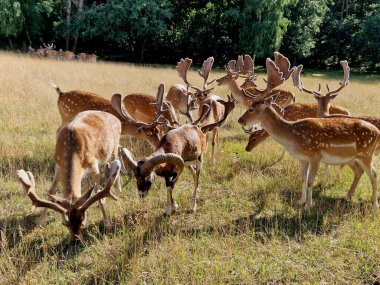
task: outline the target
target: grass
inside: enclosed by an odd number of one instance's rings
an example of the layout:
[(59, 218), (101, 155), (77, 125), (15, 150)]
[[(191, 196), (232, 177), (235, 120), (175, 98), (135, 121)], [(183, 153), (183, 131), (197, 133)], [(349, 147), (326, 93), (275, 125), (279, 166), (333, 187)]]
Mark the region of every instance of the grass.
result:
[[(174, 68), (153, 68), (122, 64), (92, 64), (39, 60), (0, 52), (0, 204), (0, 284), (210, 284), (303, 283), (373, 284), (380, 281), (380, 215), (371, 211), (371, 192), (368, 177), (362, 179), (352, 202), (346, 202), (343, 198), (353, 177), (349, 169), (345, 167), (339, 179), (337, 169), (332, 167), (325, 182), (317, 179), (314, 192), (314, 208), (308, 213), (297, 211), (293, 206), (300, 194), (301, 183), (298, 162), (287, 155), (281, 163), (274, 163), (283, 149), (271, 140), (251, 153), (244, 152), (247, 138), (236, 122), (240, 111), (236, 110), (222, 132), (214, 164), (210, 161), (210, 149), (206, 155), (196, 215), (188, 213), (192, 188), (192, 176), (185, 170), (173, 194), (180, 207), (178, 212), (170, 218), (161, 217), (167, 200), (163, 182), (160, 178), (144, 201), (136, 196), (135, 180), (123, 176), (123, 196), (116, 202), (107, 200), (107, 209), (113, 225), (111, 229), (104, 228), (99, 208), (95, 207), (89, 210), (89, 221), (83, 232), (85, 241), (79, 245), (70, 245), (68, 232), (57, 213), (50, 213), (46, 225), (41, 228), (35, 225), (40, 210), (30, 211), (31, 204), (15, 178), (15, 170), (22, 168), (31, 170), (36, 178), (39, 193), (46, 191), (53, 177), (55, 131), (61, 122), (56, 105), (57, 95), (49, 82), (53, 82), (65, 90), (82, 89), (109, 97), (114, 93), (142, 92), (154, 95), (159, 82), (164, 82), (167, 87), (180, 81)], [(351, 75), (351, 83), (334, 102), (347, 108), (354, 114), (378, 115), (380, 104), (380, 75)], [(304, 79), (304, 85), (311, 88), (321, 81), (335, 87), (342, 75), (312, 71)], [(140, 141), (124, 140), (123, 144), (131, 149), (139, 159), (151, 151), (150, 147)], [(301, 94), (288, 82), (283, 86), (297, 93), (297, 101), (311, 101), (310, 96)], [(223, 87), (216, 87), (215, 93), (225, 96), (229, 92)], [(191, 80), (200, 83), (194, 71), (189, 76)], [(211, 77), (223, 76), (223, 72), (216, 72)], [(377, 157), (374, 164), (379, 169), (380, 161)]]

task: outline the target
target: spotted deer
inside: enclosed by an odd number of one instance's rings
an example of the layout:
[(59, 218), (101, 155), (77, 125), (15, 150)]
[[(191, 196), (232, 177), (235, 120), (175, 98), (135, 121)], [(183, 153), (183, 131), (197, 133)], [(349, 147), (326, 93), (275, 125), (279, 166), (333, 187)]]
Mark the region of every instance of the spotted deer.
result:
[(97, 110), (110, 113), (117, 117), (121, 122), (122, 126), (122, 134), (140, 138), (146, 140), (155, 147), (161, 137), (159, 128), (158, 127), (162, 122), (156, 122), (149, 124), (138, 122), (129, 115), (122, 118), (114, 109), (111, 104), (111, 100), (90, 92), (76, 90), (64, 92), (56, 85), (52, 84), (56, 91), (59, 95), (57, 103), (62, 122), (61, 121), (61, 126), (63, 126), (70, 122), (78, 113), (89, 110)]
[[(256, 97), (250, 108), (239, 118), (238, 122), (243, 126), (254, 123), (260, 123), (264, 129), (294, 157), (301, 161), (303, 176), (302, 196), (298, 201), (298, 205), (305, 205), (305, 209), (309, 209), (312, 205), (312, 188), (320, 163), (322, 162), (335, 165), (343, 165), (348, 164), (354, 171), (356, 177), (359, 168), (363, 169), (369, 177), (372, 185), (372, 204), (374, 208), (378, 209), (377, 192), (377, 175), (375, 170), (372, 165), (372, 158), (380, 137), (380, 132), (376, 127), (369, 123), (359, 119), (346, 117), (342, 118), (337, 117), (327, 118), (308, 118), (293, 122), (285, 120), (271, 106), (276, 103), (271, 103), (267, 100), (271, 95), (264, 91), (260, 95)], [(355, 178), (347, 195), (351, 196), (355, 187)], [(269, 70), (268, 74), (273, 72)]]
[[(237, 101), (237, 104), (239, 104), (246, 108), (250, 106), (252, 102), (252, 96), (247, 96), (246, 89), (256, 96), (258, 92), (254, 89), (257, 87), (256, 82), (257, 75), (254, 72), (254, 61), (248, 54), (243, 56), (239, 56), (237, 61), (233, 60), (229, 61), (225, 68), (227, 73), (228, 74), (216, 80), (216, 81), (219, 86), (227, 85), (230, 90)], [(273, 89), (271, 94), (278, 94), (277, 103), (279, 106), (284, 107), (294, 102), (295, 97), (293, 93), (289, 91), (278, 89)], [(290, 64), (289, 60), (277, 51), (275, 54), (275, 63), (285, 74), (289, 73)], [(236, 82), (239, 77), (247, 78), (245, 82), (240, 88)]]
[[(154, 182), (156, 175), (166, 178), (165, 179), (167, 190), (167, 206), (164, 215), (171, 215), (177, 210), (178, 205), (173, 198), (173, 190), (185, 166), (187, 166), (193, 177), (194, 181), (194, 189), (192, 197), (191, 211), (195, 212), (197, 208), (197, 192), (199, 188), (199, 177), (201, 172), (203, 161), (203, 155), (206, 149), (206, 134), (222, 124), (234, 107), (234, 101), (230, 96), (227, 102), (220, 100), (218, 101), (225, 107), (225, 111), (222, 117), (219, 121), (206, 125), (202, 126), (198, 124), (186, 124), (175, 129), (168, 131), (162, 138), (158, 144), (156, 150), (150, 155), (138, 161), (135, 160), (129, 150), (125, 148), (121, 149), (121, 157), (126, 167), (130, 169), (136, 178), (139, 197), (145, 197)], [(115, 94), (112, 98), (112, 104), (122, 117), (125, 113), (122, 102), (121, 95)]]
[[(117, 196), (121, 190), (118, 175), (120, 166), (117, 160), (119, 143), (121, 131), (121, 124), (119, 119), (113, 115), (109, 113), (101, 111), (85, 111), (80, 113), (70, 122), (58, 130), (56, 137), (55, 160), (56, 165), (54, 179), (48, 193), (49, 201), (40, 199), (34, 191), (35, 185), (33, 175), (22, 170), (17, 172), (19, 178), (34, 206), (48, 208), (56, 211), (62, 214), (63, 223), (70, 231), (71, 240), (75, 240), (79, 239), (81, 229), (84, 224), (86, 216), (86, 211), (94, 202), (99, 201), (105, 223), (108, 226), (108, 222), (103, 202), (100, 198), (109, 197), (116, 200), (118, 197), (109, 191), (114, 182)], [(100, 174), (99, 167), (109, 161), (114, 161), (111, 167), (106, 168), (106, 176), (113, 177), (107, 184), (104, 190), (100, 191)], [(94, 186), (82, 196), (81, 191), (81, 181), (87, 171), (90, 175)], [(63, 197), (54, 196), (57, 190), (57, 184), (59, 180), (62, 182), (63, 190)], [(43, 221), (46, 214), (46, 210), (44, 210), (40, 218), (40, 223)], [(95, 196), (89, 197), (94, 190)]]

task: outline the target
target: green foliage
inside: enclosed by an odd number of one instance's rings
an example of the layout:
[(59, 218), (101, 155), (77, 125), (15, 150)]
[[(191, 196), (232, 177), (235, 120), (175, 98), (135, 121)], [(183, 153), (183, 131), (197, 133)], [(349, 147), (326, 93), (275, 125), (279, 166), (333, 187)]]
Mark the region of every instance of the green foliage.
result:
[(17, 36), (20, 32), (22, 28), (22, 17), (21, 6), (19, 1), (0, 0), (0, 35), (9, 36)]
[(242, 10), (242, 26), (240, 32), (240, 42), (243, 52), (254, 53), (259, 57), (263, 57), (274, 52), (274, 51), (279, 49), (283, 37), (290, 22), (284, 15), (284, 11), (287, 6), (292, 5), (297, 1), (291, 0), (273, 0), (269, 1), (251, 0), (246, 1)]
[(323, 23), (324, 17), (327, 10), (327, 0), (310, 0), (306, 1), (299, 1), (295, 6), (288, 9), (290, 24), (281, 46), (286, 55), (296, 58), (302, 59), (310, 56), (318, 39), (321, 24)]

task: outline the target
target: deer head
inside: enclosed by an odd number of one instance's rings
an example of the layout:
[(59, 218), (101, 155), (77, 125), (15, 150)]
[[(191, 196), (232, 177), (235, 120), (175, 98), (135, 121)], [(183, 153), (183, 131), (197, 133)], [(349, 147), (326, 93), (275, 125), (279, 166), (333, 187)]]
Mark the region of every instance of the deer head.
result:
[(106, 184), (104, 189), (95, 194), (91, 197), (94, 186), (84, 194), (76, 201), (72, 201), (51, 195), (49, 195), (49, 200), (40, 199), (35, 191), (35, 182), (33, 174), (29, 171), (19, 170), (16, 173), (27, 195), (31, 200), (34, 207), (43, 207), (51, 209), (62, 215), (62, 222), (70, 230), (70, 236), (72, 241), (78, 240), (80, 237), (81, 230), (85, 223), (86, 217), (86, 212), (89, 207), (97, 201), (103, 198), (109, 197), (117, 201), (117, 198), (114, 194), (110, 192), (111, 188), (117, 179), (120, 172), (121, 165), (119, 161), (115, 160), (110, 164), (105, 164), (105, 170)]

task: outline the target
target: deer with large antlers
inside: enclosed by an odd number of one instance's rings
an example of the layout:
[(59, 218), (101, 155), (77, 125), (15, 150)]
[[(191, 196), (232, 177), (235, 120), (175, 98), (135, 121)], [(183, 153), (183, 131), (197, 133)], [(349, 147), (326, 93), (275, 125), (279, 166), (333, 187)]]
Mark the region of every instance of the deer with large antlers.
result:
[[(172, 105), (169, 101), (164, 101), (164, 92), (163, 88), (160, 88), (155, 99), (153, 96), (139, 93), (129, 94), (124, 97), (123, 102), (124, 107), (131, 116), (136, 120), (145, 123), (152, 123), (159, 118), (162, 117), (162, 119), (167, 120), (169, 124), (173, 127), (179, 126), (175, 111)], [(166, 133), (168, 129), (161, 129), (162, 133)], [(164, 128), (166, 125), (163, 125)]]
[[(292, 122), (283, 119), (272, 107), (273, 103), (266, 100), (273, 96), (264, 90), (255, 100), (247, 111), (237, 120), (242, 126), (254, 123), (260, 123), (264, 129), (294, 157), (301, 161), (303, 176), (302, 196), (298, 201), (298, 205), (305, 205), (306, 210), (310, 208), (312, 204), (312, 188), (320, 163), (323, 162), (328, 164), (341, 165), (348, 164), (356, 173), (360, 168), (364, 170), (370, 178), (372, 186), (372, 204), (374, 208), (378, 208), (377, 193), (377, 177), (375, 169), (372, 166), (372, 161), (373, 155), (380, 137), (380, 132), (375, 126), (362, 120), (353, 118), (341, 118), (337, 117), (331, 118), (310, 118)], [(268, 74), (272, 73), (277, 76), (278, 72), (274, 69), (268, 70)], [(354, 186), (355, 180), (350, 189), (349, 194)]]
[[(122, 126), (122, 134), (140, 138), (146, 140), (155, 147), (161, 137), (158, 126), (162, 123), (157, 121), (150, 124), (135, 121), (130, 115), (127, 115), (123, 118), (115, 111), (111, 104), (111, 100), (93, 93), (77, 90), (64, 92), (56, 85), (52, 84), (59, 95), (58, 101), (57, 103), (62, 122), (61, 121), (61, 126), (63, 126), (70, 122), (78, 113), (89, 110), (97, 110), (110, 113), (117, 117), (121, 122)], [(157, 108), (161, 109), (161, 106), (157, 105)]]
[[(224, 105), (220, 102), (221, 98), (218, 96), (210, 94), (214, 88), (208, 88), (208, 84), (212, 83), (214, 80), (208, 82), (208, 78), (214, 61), (214, 57), (210, 57), (204, 61), (201, 70), (198, 71), (198, 73), (203, 79), (203, 85), (202, 89), (195, 86), (188, 81), (187, 76), (187, 72), (192, 62), (192, 60), (188, 58), (180, 60), (177, 65), (177, 69), (180, 76), (186, 84), (188, 89), (189, 87), (195, 90), (194, 94), (192, 96), (193, 98), (188, 97), (188, 106), (195, 100), (199, 107), (198, 112), (199, 118), (194, 122), (202, 126), (210, 124), (220, 120), (222, 118), (224, 111)], [(215, 127), (212, 132), (212, 156), (214, 156), (215, 146), (218, 140), (219, 136), (219, 128)], [(190, 111), (191, 107), (188, 107), (187, 111), (186, 115), (189, 117), (191, 122), (193, 121)]]
[[(191, 211), (195, 212), (197, 207), (196, 197), (199, 186), (199, 177), (201, 172), (203, 161), (203, 155), (206, 149), (206, 134), (222, 124), (234, 107), (234, 101), (230, 96), (228, 102), (220, 100), (219, 103), (225, 105), (225, 112), (220, 120), (211, 124), (203, 126), (196, 124), (188, 124), (181, 126), (166, 133), (160, 141), (155, 151), (149, 156), (137, 162), (126, 148), (121, 149), (121, 157), (125, 164), (133, 173), (137, 181), (138, 193), (141, 198), (146, 196), (157, 175), (165, 178), (167, 190), (167, 206), (164, 215), (170, 215), (176, 211), (178, 207), (177, 203), (173, 200), (173, 189), (181, 174), (186, 165), (194, 177), (194, 191), (192, 197)], [(125, 112), (122, 104), (121, 95), (115, 94), (112, 98), (112, 104), (122, 117)]]
[[(348, 110), (339, 106), (335, 106), (325, 103), (332, 102), (327, 97), (315, 95), (315, 98), (318, 98), (318, 103), (296, 103), (288, 105), (284, 108), (280, 107), (277, 103), (277, 97), (272, 107), (284, 120), (291, 121), (296, 121), (301, 119), (310, 118), (323, 117), (327, 109), (330, 114), (338, 115), (342, 115), (349, 116), (350, 114)], [(256, 131), (244, 130), (250, 135), (248, 144), (246, 150), (250, 151), (266, 140), (270, 135), (264, 130)], [(302, 67), (297, 67), (292, 74), (293, 81), (296, 86), (300, 88), (299, 84), (296, 83), (300, 81), (299, 76)], [(251, 97), (252, 100), (254, 100), (256, 95), (252, 96), (247, 90), (246, 95)], [(344, 70), (344, 79), (348, 76), (347, 74), (348, 70)], [(281, 156), (283, 158), (285, 153), (284, 151)], [(269, 93), (270, 97), (273, 93)], [(309, 92), (312, 94), (312, 91)]]
[[(48, 192), (49, 201), (43, 200), (38, 197), (34, 190), (35, 186), (33, 175), (22, 170), (17, 173), (19, 178), (34, 206), (48, 208), (56, 211), (62, 214), (64, 225), (70, 230), (71, 240), (77, 240), (86, 217), (86, 210), (94, 203), (98, 200), (102, 211), (105, 223), (108, 223), (102, 198), (110, 197), (116, 200), (116, 196), (109, 191), (114, 182), (117, 194), (121, 191), (118, 173), (120, 168), (119, 161), (117, 161), (119, 142), (121, 131), (121, 124), (118, 118), (109, 113), (98, 111), (86, 111), (79, 114), (70, 122), (58, 130), (56, 138), (55, 159), (56, 164), (54, 180)], [(111, 168), (106, 168), (106, 176), (113, 177), (107, 184), (104, 190), (100, 191), (100, 177), (99, 166), (110, 160), (114, 161)], [(89, 172), (94, 186), (82, 196), (81, 194), (81, 182), (83, 177), (87, 171)], [(59, 180), (62, 180), (63, 192), (63, 198), (54, 195), (57, 189), (56, 187)], [(43, 221), (46, 210), (41, 215), (40, 222)], [(93, 197), (90, 197), (94, 189), (96, 193)]]
[[(247, 108), (251, 105), (252, 100), (252, 96), (247, 96), (247, 94), (244, 90), (246, 89), (253, 94), (258, 94), (255, 88), (257, 87), (256, 82), (257, 75), (254, 72), (254, 62), (251, 56), (247, 55), (243, 56), (239, 56), (237, 61), (233, 60), (229, 61), (225, 68), (227, 73), (228, 74), (216, 80), (218, 86), (227, 85), (230, 90), (237, 101), (237, 103)], [(282, 107), (284, 107), (294, 102), (295, 97), (292, 92), (280, 89), (272, 89), (270, 94), (278, 94), (277, 99), (277, 104)], [(281, 71), (285, 74), (289, 74), (290, 63), (288, 59), (276, 51), (275, 56), (275, 64), (280, 67)], [(243, 85), (239, 87), (236, 81), (239, 77), (247, 78), (246, 79)]]

